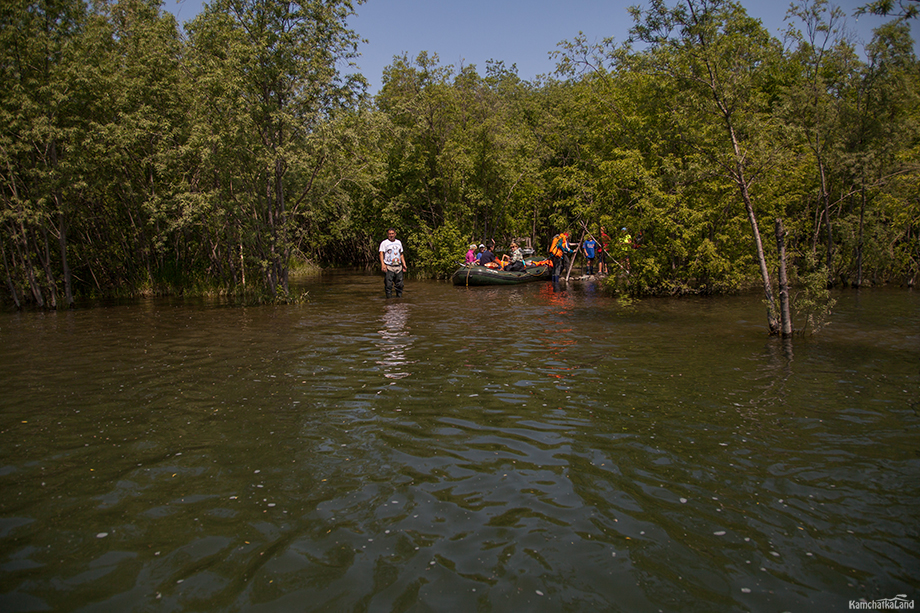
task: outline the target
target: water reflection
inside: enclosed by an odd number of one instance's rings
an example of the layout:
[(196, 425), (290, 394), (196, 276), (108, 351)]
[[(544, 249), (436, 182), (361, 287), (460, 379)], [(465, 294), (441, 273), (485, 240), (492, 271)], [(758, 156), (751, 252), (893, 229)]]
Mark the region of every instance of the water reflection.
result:
[(412, 344), (414, 340), (407, 326), (410, 308), (408, 303), (388, 303), (381, 318), (385, 328), (379, 330), (381, 340), (376, 344), (385, 356), (376, 362), (384, 368), (384, 377), (392, 379), (401, 379), (411, 375), (407, 368), (416, 361), (406, 358), (406, 352)]

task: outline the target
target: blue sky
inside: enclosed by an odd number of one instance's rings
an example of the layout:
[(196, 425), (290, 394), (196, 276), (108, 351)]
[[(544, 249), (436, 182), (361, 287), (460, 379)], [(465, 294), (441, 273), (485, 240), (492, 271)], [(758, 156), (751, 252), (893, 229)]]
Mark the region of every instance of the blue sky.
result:
[[(442, 65), (466, 66), (474, 64), (480, 74), (484, 74), (487, 59), (502, 60), (507, 68), (516, 63), (520, 78), (527, 80), (554, 71), (555, 63), (549, 56), (560, 41), (572, 39), (582, 31), (590, 42), (612, 36), (618, 43), (625, 40), (632, 21), (626, 9), (632, 5), (646, 5), (643, 0), (369, 0), (365, 4), (356, 6), (357, 15), (350, 20), (350, 26), (367, 42), (361, 48), (362, 57), (358, 59), (359, 68), (369, 82), (371, 94), (378, 90), (383, 69), (392, 62), (394, 55), (407, 53), (412, 60), (422, 51), (437, 54)], [(740, 0), (750, 16), (760, 19), (772, 35), (782, 38), (783, 19), (790, 2), (782, 0)], [(868, 0), (838, 0), (835, 4), (846, 11), (848, 25), (864, 43), (870, 40), (874, 28), (884, 23), (884, 19), (873, 16), (852, 17), (853, 12)], [(164, 0), (164, 8), (176, 15), (180, 23), (190, 20), (201, 10), (202, 0)]]

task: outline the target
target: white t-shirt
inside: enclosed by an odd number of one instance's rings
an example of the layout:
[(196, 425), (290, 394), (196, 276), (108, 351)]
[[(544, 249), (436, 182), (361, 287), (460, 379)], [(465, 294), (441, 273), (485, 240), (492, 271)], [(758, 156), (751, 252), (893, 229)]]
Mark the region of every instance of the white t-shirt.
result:
[(384, 264), (394, 266), (401, 266), (401, 259), (400, 257), (403, 252), (403, 248), (399, 239), (391, 241), (389, 239), (385, 239), (380, 243), (379, 252), (384, 253)]

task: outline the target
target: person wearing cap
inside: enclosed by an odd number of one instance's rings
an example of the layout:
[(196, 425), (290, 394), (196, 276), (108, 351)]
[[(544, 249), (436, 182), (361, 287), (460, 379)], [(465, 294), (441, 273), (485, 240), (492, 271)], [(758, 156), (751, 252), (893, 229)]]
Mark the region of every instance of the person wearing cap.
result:
[(477, 264), (480, 261), (482, 254), (485, 250), (485, 245), (483, 244), (479, 244), (478, 246), (478, 250), (475, 257)]
[(468, 252), (466, 254), (465, 263), (468, 265), (475, 263), (477, 258), (476, 259), (477, 253), (477, 248), (476, 244), (470, 244)]
[(385, 292), (386, 298), (391, 298), (394, 290), (397, 298), (402, 296), (404, 285), (404, 272), (407, 272), (407, 266), (401, 241), (396, 238), (396, 228), (388, 228), (387, 233), (387, 238), (380, 243), (379, 252), (381, 268), (385, 275)]

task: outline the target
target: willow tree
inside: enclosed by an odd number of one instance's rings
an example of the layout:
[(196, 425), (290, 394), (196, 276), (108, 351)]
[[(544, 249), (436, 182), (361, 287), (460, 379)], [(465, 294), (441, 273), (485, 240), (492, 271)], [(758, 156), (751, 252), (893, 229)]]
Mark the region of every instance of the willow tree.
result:
[(181, 180), (189, 164), (183, 153), (187, 130), (187, 88), (181, 67), (183, 44), (174, 16), (162, 10), (158, 0), (96, 0), (81, 39), (81, 62), (72, 68), (76, 81), (82, 84), (82, 91), (70, 92), (80, 105), (80, 130), (75, 133), (71, 154), (79, 163), (71, 163), (80, 174), (79, 183), (70, 187), (73, 197), (73, 224), (80, 241), (74, 250), (82, 256), (75, 264), (75, 275), (93, 279), (99, 292), (174, 289), (203, 267), (193, 266), (185, 253), (198, 251), (183, 244), (196, 244), (187, 229), (179, 195), (184, 191)]
[(376, 99), (377, 106), (390, 122), (392, 136), (386, 155), (387, 172), (380, 186), (383, 208), (381, 215), (385, 222), (407, 230), (411, 227), (424, 227), (430, 230), (436, 229), (444, 223), (447, 209), (458, 199), (457, 184), (451, 175), (452, 160), (450, 145), (460, 121), (456, 91), (451, 85), (453, 66), (442, 66), (437, 55), (422, 52), (411, 62), (406, 54), (394, 58), (393, 63), (384, 70), (382, 88)]
[(218, 228), (238, 242), (240, 259), (258, 272), (270, 296), (288, 293), (288, 267), (296, 238), (290, 204), (303, 201), (313, 187), (313, 179), (327, 161), (310, 141), (324, 138), (323, 126), (341, 110), (351, 106), (364, 83), (359, 76), (341, 74), (340, 67), (357, 56), (358, 36), (346, 26), (348, 17), (354, 13), (352, 0), (306, 0), (286, 2), (271, 0), (214, 0), (190, 26), (192, 63), (197, 77), (198, 97), (193, 141), (200, 149), (202, 162), (201, 181), (198, 186), (204, 205), (215, 208)]
[(67, 186), (74, 180), (69, 168), (69, 144), (79, 112), (73, 92), (75, 85), (70, 68), (74, 63), (75, 43), (85, 23), (86, 6), (78, 0), (11, 0), (0, 4), (0, 244), (6, 288), (17, 307), (28, 301), (40, 306), (57, 307), (61, 281), (65, 306), (73, 305), (73, 297), (67, 247)]
[(628, 59), (637, 70), (676, 81), (679, 94), (674, 100), (673, 130), (693, 148), (701, 162), (707, 162), (712, 169), (730, 182), (743, 206), (751, 229), (751, 239), (764, 290), (769, 333), (780, 333), (780, 313), (774, 297), (769, 268), (761, 235), (753, 189), (756, 182), (777, 165), (782, 140), (771, 108), (777, 92), (777, 68), (782, 54), (778, 44), (757, 20), (750, 18), (739, 4), (726, 0), (685, 0), (671, 8), (661, 0), (653, 0), (648, 9), (631, 8), (635, 22), (630, 35), (648, 46), (646, 50)]

